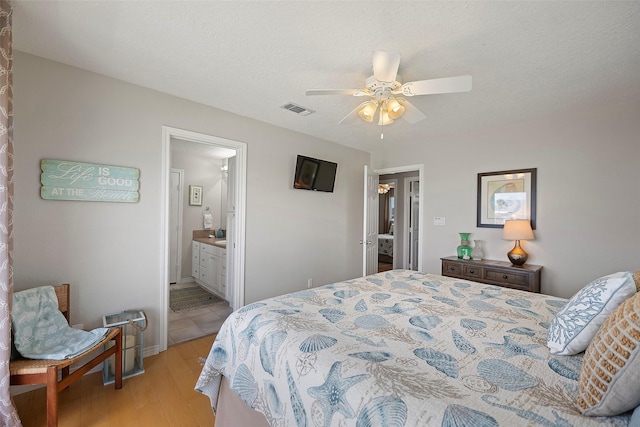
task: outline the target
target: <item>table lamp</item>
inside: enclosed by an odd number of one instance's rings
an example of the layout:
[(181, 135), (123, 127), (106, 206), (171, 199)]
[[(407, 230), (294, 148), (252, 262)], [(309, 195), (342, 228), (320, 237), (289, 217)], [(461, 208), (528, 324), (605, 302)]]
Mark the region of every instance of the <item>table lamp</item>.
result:
[(531, 226), (530, 220), (506, 220), (504, 224), (503, 233), (503, 240), (515, 240), (515, 246), (507, 255), (512, 264), (519, 266), (525, 264), (528, 258), (528, 254), (524, 251), (520, 245), (520, 240), (534, 240), (534, 235)]

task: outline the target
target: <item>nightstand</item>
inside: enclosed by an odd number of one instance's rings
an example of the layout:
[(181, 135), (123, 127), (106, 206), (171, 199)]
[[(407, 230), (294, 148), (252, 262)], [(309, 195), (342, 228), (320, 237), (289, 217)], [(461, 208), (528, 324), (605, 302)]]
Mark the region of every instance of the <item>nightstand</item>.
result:
[(540, 279), (542, 266), (526, 264), (521, 266), (515, 266), (508, 262), (489, 260), (463, 260), (454, 256), (442, 258), (442, 275), (510, 288), (539, 293), (540, 291)]

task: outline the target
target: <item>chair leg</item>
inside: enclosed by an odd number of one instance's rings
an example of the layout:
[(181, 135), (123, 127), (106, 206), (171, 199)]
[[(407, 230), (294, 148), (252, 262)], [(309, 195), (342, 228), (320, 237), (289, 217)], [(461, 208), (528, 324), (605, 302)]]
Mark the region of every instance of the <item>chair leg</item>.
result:
[(57, 427), (58, 423), (58, 369), (54, 366), (52, 366), (47, 369), (47, 427)]

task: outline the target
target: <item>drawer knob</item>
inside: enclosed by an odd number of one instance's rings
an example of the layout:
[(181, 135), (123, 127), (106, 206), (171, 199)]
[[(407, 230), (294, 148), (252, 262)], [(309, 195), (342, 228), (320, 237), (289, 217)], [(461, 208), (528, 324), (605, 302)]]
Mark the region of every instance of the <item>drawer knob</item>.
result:
[(451, 266), (450, 269), (450, 271), (455, 271), (455, 267)]
[(472, 269), (468, 271), (471, 273), (472, 274), (476, 273), (475, 272), (475, 270)]
[(502, 278), (506, 280), (507, 278), (508, 280), (508, 275), (504, 274), (506, 275), (503, 275)]

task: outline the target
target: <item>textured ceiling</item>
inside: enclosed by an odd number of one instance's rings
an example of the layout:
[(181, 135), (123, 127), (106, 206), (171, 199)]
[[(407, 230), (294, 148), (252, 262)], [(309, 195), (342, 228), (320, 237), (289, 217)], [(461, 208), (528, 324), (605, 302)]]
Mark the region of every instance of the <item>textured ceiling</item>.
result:
[[(50, 1), (14, 1), (14, 49), (30, 53), (331, 141), (369, 151), (401, 141), (423, 141), (444, 134), (509, 123), (536, 116), (640, 98), (640, 1), (574, 2), (570, 1), (456, 2), (411, 2), (395, 1), (355, 2), (301, 1), (297, 2), (159, 1)], [(380, 140), (380, 126), (359, 121), (350, 125), (337, 124), (364, 99), (347, 96), (305, 96), (305, 89), (359, 89), (371, 72), (371, 55), (374, 50), (390, 50), (402, 54), (399, 72), (404, 82), (468, 74), (474, 78), (472, 92), (411, 97), (411, 102), (428, 117), (415, 125), (399, 120), (385, 127), (385, 140)], [(300, 116), (279, 107), (290, 101), (316, 111), (310, 116)]]

